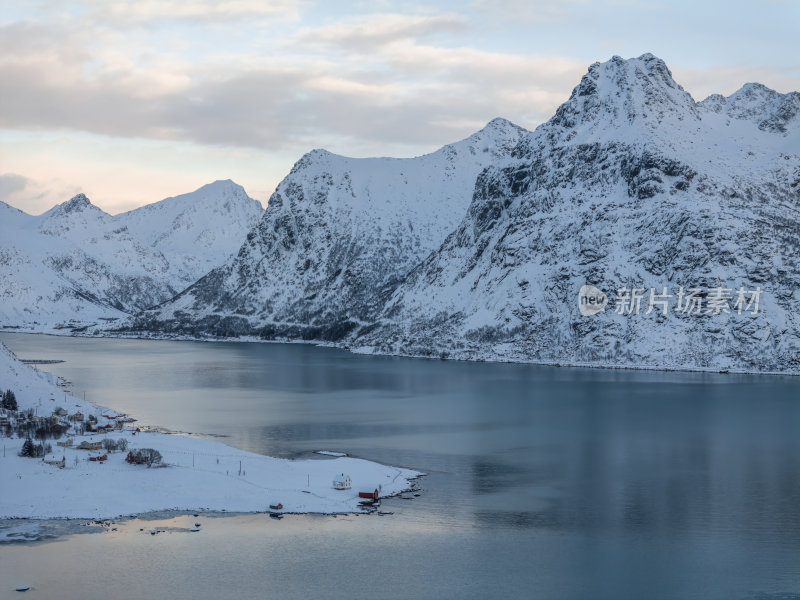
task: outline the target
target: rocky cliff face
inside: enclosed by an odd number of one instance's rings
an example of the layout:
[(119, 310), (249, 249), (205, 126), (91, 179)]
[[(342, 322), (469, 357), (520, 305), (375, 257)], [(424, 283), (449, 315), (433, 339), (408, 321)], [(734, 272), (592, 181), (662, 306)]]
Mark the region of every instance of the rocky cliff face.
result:
[(231, 182), (217, 182), (185, 196), (169, 199), (128, 213), (112, 216), (93, 205), (85, 195), (81, 194), (39, 216), (32, 216), (0, 203), (0, 295), (0, 321), (4, 325), (21, 326), (38, 330), (120, 317), (160, 303), (170, 298), (233, 253), (246, 233), (257, 221), (263, 211), (257, 202), (247, 197), (242, 189)]
[[(593, 66), (555, 116), (519, 143), (512, 162), (491, 167), (479, 176), (467, 215), (439, 249), (419, 265), (393, 293), (376, 325), (360, 333), (352, 343), (366, 351), (470, 358), (634, 366), (768, 370), (800, 370), (800, 224), (800, 171), (797, 94), (782, 95), (752, 83), (728, 98), (712, 97), (698, 104), (674, 82), (664, 62), (650, 55), (626, 61), (618, 58)], [(608, 294), (607, 309), (586, 317), (579, 312), (578, 291), (587, 283)], [(698, 290), (691, 311), (685, 307), (689, 289)], [(626, 299), (641, 296), (638, 314)], [(758, 312), (751, 301), (760, 288)], [(655, 307), (650, 310), (650, 290), (654, 288)]]
[(484, 167), (509, 155), (526, 131), (499, 118), (471, 137), (427, 155), (409, 159), (351, 159), (316, 149), (300, 159), (274, 192), (263, 218), (230, 262), (208, 274), (170, 303), (137, 319), (132, 328), (196, 334), (230, 335), (251, 334), (273, 337), (339, 340), (375, 318), (389, 294), (414, 266), (440, 245), (467, 209), (477, 175)]

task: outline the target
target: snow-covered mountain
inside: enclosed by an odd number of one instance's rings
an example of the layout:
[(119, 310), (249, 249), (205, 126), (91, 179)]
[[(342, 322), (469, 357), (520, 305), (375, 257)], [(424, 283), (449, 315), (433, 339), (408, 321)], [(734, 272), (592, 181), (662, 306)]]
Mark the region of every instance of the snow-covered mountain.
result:
[(498, 120), (474, 137), (418, 159), (347, 159), (316, 150), (300, 160), (275, 193), (263, 218), (232, 261), (206, 276), (173, 301), (126, 324), (125, 331), (326, 340), (364, 352), (577, 364), (800, 372), (800, 93), (781, 94), (758, 84), (748, 84), (727, 98), (715, 95), (697, 103), (675, 80), (663, 61), (647, 53), (637, 58), (595, 63), (551, 119), (530, 133)]
[(347, 158), (316, 149), (301, 158), (271, 196), (265, 215), (230, 262), (208, 274), (174, 300), (136, 320), (132, 328), (226, 335), (254, 334), (312, 339), (339, 339), (374, 318), (385, 299), (409, 271), (442, 243), (466, 210), (471, 198), (475, 179), (483, 168), (509, 155), (526, 131), (498, 118), (470, 137), (427, 155), (408, 159), (377, 158), (363, 159)]
[(239, 248), (246, 235), (257, 223), (264, 212), (259, 202), (247, 196), (244, 188), (229, 180), (210, 183), (193, 192), (152, 203), (114, 217), (116, 223), (127, 228), (131, 235), (145, 245), (163, 254), (169, 261), (170, 280), (180, 291), (222, 263)]
[[(781, 371), (800, 368), (800, 93), (782, 94), (751, 83), (729, 97), (713, 96), (697, 104), (674, 80), (663, 61), (647, 53), (640, 58), (593, 64), (555, 116), (522, 140), (510, 159), (498, 161), (479, 176), (468, 212), (448, 238), (395, 289), (376, 325), (361, 331), (352, 343), (366, 351), (469, 358), (633, 366)], [(607, 294), (606, 310), (584, 316), (579, 309), (579, 290), (588, 284)]]
[(171, 297), (232, 254), (263, 212), (258, 202), (247, 197), (240, 186), (229, 181), (210, 184), (190, 194), (164, 200), (148, 207), (114, 216), (105, 213), (81, 194), (39, 216), (31, 216), (0, 202), (0, 323), (7, 326), (22, 326), (38, 330), (119, 317), (157, 304)]

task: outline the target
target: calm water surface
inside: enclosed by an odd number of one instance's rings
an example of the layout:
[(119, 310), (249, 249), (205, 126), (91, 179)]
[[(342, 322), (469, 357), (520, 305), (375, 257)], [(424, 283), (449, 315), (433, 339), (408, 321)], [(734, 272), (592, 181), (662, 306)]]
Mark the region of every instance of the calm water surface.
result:
[[(303, 456), (314, 450), (332, 450), (427, 472), (422, 498), (383, 502), (394, 516), (292, 516), (276, 522), (263, 515), (202, 517), (203, 532), (187, 533), (192, 517), (174, 516), (124, 522), (116, 532), (79, 533), (81, 525), (61, 526), (55, 540), (0, 545), (0, 599), (20, 582), (35, 586), (26, 598), (494, 598), (514, 594), (523, 598), (562, 599), (687, 598), (785, 600), (800, 597), (800, 378), (594, 370), (371, 357), (304, 345), (207, 343), (67, 338), (0, 333), (0, 339), (22, 358), (59, 359), (67, 362), (42, 367), (71, 381), (73, 394), (136, 416), (142, 423), (219, 439), (244, 450), (285, 457)], [(153, 526), (168, 529), (157, 537), (146, 534)]]

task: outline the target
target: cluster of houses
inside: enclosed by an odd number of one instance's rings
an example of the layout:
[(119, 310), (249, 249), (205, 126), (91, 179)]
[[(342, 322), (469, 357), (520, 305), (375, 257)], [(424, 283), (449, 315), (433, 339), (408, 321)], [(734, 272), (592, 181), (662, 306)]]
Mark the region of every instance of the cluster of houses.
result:
[[(81, 412), (77, 412), (71, 415), (62, 407), (58, 407), (48, 416), (41, 416), (34, 414), (33, 410), (21, 411), (15, 411), (5, 410), (0, 416), (0, 426), (9, 425), (15, 423), (21, 424), (30, 423), (65, 424), (65, 420), (72, 423), (81, 423), (85, 420), (84, 416)], [(96, 425), (96, 419), (92, 422)]]
[[(85, 416), (80, 410), (71, 414), (61, 406), (56, 406), (51, 415), (41, 416), (29, 409), (22, 411), (0, 409), (0, 434), (15, 435), (22, 437), (36, 437), (40, 439), (59, 438), (71, 430), (78, 435), (86, 433), (107, 433), (117, 429), (122, 429), (124, 424), (136, 420), (122, 415), (102, 415), (109, 423), (99, 426), (97, 417), (93, 415)], [(92, 441), (84, 440), (77, 444), (71, 436), (55, 442), (57, 446), (66, 449), (86, 450), (92, 452), (102, 451), (104, 446), (102, 441)], [(60, 468), (66, 468), (65, 456), (58, 460), (43, 460), (47, 464)], [(89, 457), (90, 461), (101, 462), (107, 459), (107, 455)]]
[(48, 416), (41, 416), (34, 414), (30, 411), (14, 412), (12, 417), (7, 414), (0, 415), (0, 426), (15, 425), (47, 425), (51, 427), (60, 427), (63, 433), (73, 426), (80, 433), (108, 432), (117, 429), (121, 429), (124, 422), (131, 422), (135, 419), (112, 416), (106, 416), (107, 420), (114, 421), (115, 425), (109, 424), (98, 426), (98, 420), (94, 415), (85, 416), (80, 411), (70, 414), (63, 407), (56, 407), (52, 414)]

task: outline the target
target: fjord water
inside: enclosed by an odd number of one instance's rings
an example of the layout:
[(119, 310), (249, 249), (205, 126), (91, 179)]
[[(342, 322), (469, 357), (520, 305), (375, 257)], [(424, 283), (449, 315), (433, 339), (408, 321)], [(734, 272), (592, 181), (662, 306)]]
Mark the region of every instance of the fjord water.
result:
[[(0, 545), (0, 597), (19, 580), (34, 585), (36, 597), (87, 598), (493, 598), (512, 593), (527, 598), (720, 598), (800, 598), (800, 379), (787, 377), (583, 369), (360, 356), (333, 349), (294, 344), (207, 343), (98, 339), (2, 334), (0, 339), (22, 358), (60, 359), (66, 362), (40, 367), (70, 380), (72, 393), (135, 416), (144, 424), (215, 438), (244, 450), (284, 457), (307, 456), (314, 450), (331, 450), (427, 472), (421, 498), (384, 501), (392, 516), (289, 516), (278, 522), (264, 515), (202, 517), (202, 532), (185, 533), (192, 517), (161, 516), (159, 520), (135, 519), (98, 535), (67, 533), (52, 541)], [(169, 528), (168, 534), (146, 535), (151, 527)]]

